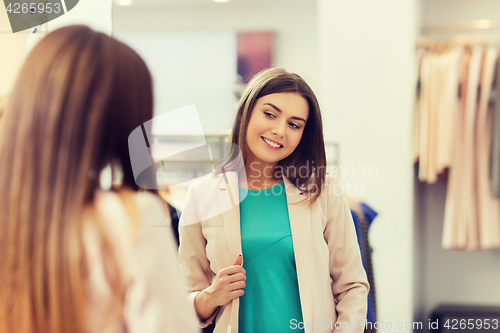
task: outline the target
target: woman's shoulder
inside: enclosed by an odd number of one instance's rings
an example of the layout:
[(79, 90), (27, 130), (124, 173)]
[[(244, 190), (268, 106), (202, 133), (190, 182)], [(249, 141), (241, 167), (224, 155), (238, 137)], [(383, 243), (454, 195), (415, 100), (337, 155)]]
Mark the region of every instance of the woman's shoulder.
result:
[(212, 173), (208, 175), (197, 179), (192, 181), (189, 185), (190, 189), (191, 188), (196, 192), (202, 191), (206, 193), (212, 190), (218, 190), (222, 182), (224, 182), (224, 177), (229, 174), (217, 173)]
[(97, 192), (95, 200), (96, 207), (100, 213), (106, 216), (115, 216), (124, 214), (126, 215), (132, 211), (131, 206), (134, 205), (141, 215), (148, 212), (156, 212), (162, 208), (162, 201), (158, 196), (148, 192), (136, 192), (127, 190), (123, 192), (107, 191), (101, 191)]
[(338, 176), (329, 174), (326, 174), (325, 177), (323, 189), (320, 197), (321, 197), (325, 200), (337, 200), (343, 198), (344, 194), (344, 189), (342, 185)]
[[(134, 238), (146, 228), (153, 226), (170, 226), (170, 220), (165, 212), (166, 208), (161, 199), (156, 195), (146, 192), (136, 192), (127, 190), (122, 192), (106, 191), (100, 191), (96, 194), (94, 204), (101, 223), (102, 221), (111, 236), (119, 245), (131, 248)], [(113, 235), (119, 235), (115, 238)]]
[[(102, 206), (106, 207), (106, 210), (123, 209), (123, 197), (122, 192), (112, 191), (97, 191), (95, 200), (98, 206)], [(149, 192), (137, 192), (129, 190), (125, 190), (127, 196), (134, 199), (134, 200), (137, 205), (144, 206), (156, 205), (161, 202), (157, 195)]]
[(325, 177), (325, 186), (327, 186), (331, 188), (332, 189), (336, 189), (337, 187), (338, 192), (343, 188), (341, 184), (340, 179), (337, 175), (326, 174)]
[[(156, 247), (151, 240), (155, 237), (162, 237), (164, 243), (173, 243), (166, 246), (174, 244), (171, 229), (171, 222), (166, 210), (167, 209), (160, 198), (152, 193), (128, 191), (121, 193), (110, 191), (102, 191), (95, 194), (95, 213), (92, 223), (86, 223), (86, 233), (87, 245), (92, 247), (95, 240), (101, 237), (99, 233), (104, 232), (117, 252), (118, 257), (125, 270), (131, 258), (139, 253), (142, 253), (144, 248), (149, 248), (149, 252)], [(102, 227), (97, 227), (96, 221)]]

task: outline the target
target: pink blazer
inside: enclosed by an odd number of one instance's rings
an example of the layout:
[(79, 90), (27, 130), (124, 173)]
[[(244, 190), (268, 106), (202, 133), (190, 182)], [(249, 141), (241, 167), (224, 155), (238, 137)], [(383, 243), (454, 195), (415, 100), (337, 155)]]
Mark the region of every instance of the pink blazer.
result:
[[(284, 177), (297, 272), (303, 319), (303, 323), (290, 322), (292, 328), (304, 326), (306, 333), (315, 332), (363, 332), (367, 308), (367, 296), (369, 287), (363, 266), (351, 214), (340, 187), (331, 176), (327, 175), (324, 193), (309, 207), (309, 202), (288, 179)], [(211, 176), (190, 186), (180, 223), (180, 241), (179, 256), (182, 273), (185, 279), (189, 295), (189, 303), (194, 308), (194, 299), (197, 294), (211, 284), (217, 272), (233, 264), (238, 255), (242, 254), (240, 231), (240, 216), (238, 202), (238, 178), (237, 173), (232, 172), (222, 175)], [(235, 299), (216, 313), (216, 327), (214, 333), (238, 333), (238, 319), (239, 299)], [(213, 320), (213, 316), (200, 324), (205, 327)]]

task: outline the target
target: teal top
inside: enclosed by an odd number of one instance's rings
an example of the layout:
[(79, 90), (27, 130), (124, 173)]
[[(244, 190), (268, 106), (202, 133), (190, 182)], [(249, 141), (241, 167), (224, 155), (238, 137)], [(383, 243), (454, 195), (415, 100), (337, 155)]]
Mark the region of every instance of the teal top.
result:
[(244, 290), (244, 295), (240, 297), (239, 318), (239, 333), (254, 333), (271, 332), (275, 333), (290, 332), (304, 332), (297, 328), (297, 323), (303, 322), (290, 224), (284, 183), (282, 182), (272, 188), (257, 191), (239, 188), (240, 198), (245, 197), (240, 204), (240, 216), (241, 238), (243, 257), (243, 266), (246, 271), (246, 286)]

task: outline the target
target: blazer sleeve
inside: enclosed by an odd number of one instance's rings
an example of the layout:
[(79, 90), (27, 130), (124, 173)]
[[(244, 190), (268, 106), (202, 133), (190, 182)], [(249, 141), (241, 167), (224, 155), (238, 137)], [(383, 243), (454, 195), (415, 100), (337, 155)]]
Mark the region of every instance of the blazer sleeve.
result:
[(174, 332), (199, 333), (199, 329), (196, 324), (196, 316), (187, 303), (182, 290), (184, 286), (179, 268), (176, 245), (171, 231), (169, 222), (161, 202), (151, 194), (141, 193), (136, 197), (139, 219), (139, 225), (136, 231), (129, 268), (130, 272), (130, 281), (128, 286), (124, 311), (125, 319), (129, 332), (133, 333), (152, 332)]
[[(179, 234), (180, 244), (178, 253), (179, 257), (180, 268), (186, 284), (188, 296), (188, 302), (193, 311), (196, 313), (194, 299), (204, 289), (210, 286), (213, 278), (214, 274), (210, 267), (210, 263), (207, 257), (206, 250), (206, 246), (207, 242), (202, 232), (202, 224), (200, 216), (198, 212), (195, 194), (195, 184), (191, 184), (189, 187), (183, 211), (179, 223)], [(198, 315), (199, 324), (202, 328), (211, 324), (215, 318), (219, 309), (217, 309), (208, 319), (202, 320)]]
[(338, 194), (335, 190), (339, 185), (329, 176), (325, 190), (328, 191), (327, 223), (324, 234), (329, 250), (329, 261), (330, 273), (332, 280), (332, 288), (336, 303), (337, 321), (339, 325), (343, 324), (350, 328), (344, 329), (340, 328), (333, 331), (337, 333), (344, 332), (363, 332), (367, 313), (367, 297), (369, 289), (366, 273), (362, 265), (362, 261), (352, 216), (343, 193)]

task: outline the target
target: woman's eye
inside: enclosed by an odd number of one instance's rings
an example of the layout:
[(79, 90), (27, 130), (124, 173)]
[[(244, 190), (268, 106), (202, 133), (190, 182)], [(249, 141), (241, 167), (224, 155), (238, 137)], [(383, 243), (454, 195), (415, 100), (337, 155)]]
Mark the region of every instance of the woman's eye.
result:
[(276, 117), (273, 113), (269, 112), (265, 112), (263, 113), (269, 117), (276, 118)]
[(290, 122), (289, 125), (294, 128), (299, 129), (300, 127), (294, 123)]

